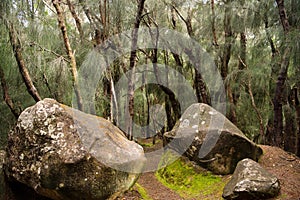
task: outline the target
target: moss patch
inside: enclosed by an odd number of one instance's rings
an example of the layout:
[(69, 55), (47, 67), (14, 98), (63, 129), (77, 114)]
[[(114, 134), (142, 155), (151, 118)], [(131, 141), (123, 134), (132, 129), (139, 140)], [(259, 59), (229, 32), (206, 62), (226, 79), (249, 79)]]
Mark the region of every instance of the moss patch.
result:
[(145, 148), (153, 147), (156, 146), (162, 142), (160, 139), (156, 139), (155, 144), (153, 144), (153, 138), (149, 138), (147, 139), (139, 139), (137, 142), (138, 144)]
[[(175, 191), (181, 196), (186, 199), (196, 198), (199, 199), (222, 199), (222, 194), (224, 186), (228, 182), (229, 178), (224, 178), (220, 176), (214, 175), (204, 169), (200, 170), (200, 168), (193, 166), (191, 162), (186, 162), (182, 157), (166, 167), (161, 169), (156, 172), (156, 176), (159, 181), (164, 185), (169, 188)], [(170, 153), (166, 156), (170, 159)]]

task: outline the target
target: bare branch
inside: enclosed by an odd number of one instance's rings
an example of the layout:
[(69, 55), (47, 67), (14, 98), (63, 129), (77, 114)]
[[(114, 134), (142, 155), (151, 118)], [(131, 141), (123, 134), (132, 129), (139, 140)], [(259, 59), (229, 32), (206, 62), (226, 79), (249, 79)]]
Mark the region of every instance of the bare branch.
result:
[(24, 82), (30, 95), (33, 97), (36, 102), (41, 100), (41, 98), (31, 79), (29, 72), (27, 68), (24, 60), (22, 54), (22, 50), (20, 42), (16, 35), (14, 27), (12, 23), (5, 22), (8, 29), (10, 38), (10, 42), (13, 48), (14, 53), (18, 66), (20, 72), (22, 76)]
[(83, 40), (83, 35), (84, 35), (81, 23), (81, 20), (77, 14), (75, 10), (75, 8), (73, 4), (72, 4), (70, 0), (67, 0), (67, 3), (70, 11), (76, 23), (76, 26), (80, 35), (81, 41)]
[(56, 13), (54, 9), (53, 11), (53, 8), (44, 0), (41, 1), (46, 5), (46, 7), (54, 13)]
[(82, 100), (78, 86), (78, 74), (77, 70), (76, 61), (73, 51), (71, 47), (67, 32), (67, 28), (66, 27), (64, 18), (61, 7), (60, 6), (60, 1), (56, 0), (52, 0), (52, 2), (55, 8), (57, 13), (57, 17), (58, 23), (62, 33), (65, 46), (66, 50), (70, 60), (70, 65), (72, 74), (74, 90), (75, 90), (75, 94), (77, 99), (78, 110), (82, 110)]
[(70, 63), (70, 60), (69, 60), (63, 56), (51, 50), (45, 48), (38, 44), (39, 43), (34, 42), (30, 42), (29, 46), (30, 45), (31, 46), (35, 46), (39, 47), (42, 51), (45, 51), (50, 53), (54, 55), (59, 58), (61, 58), (67, 62)]
[(17, 120), (17, 118), (18, 118), (20, 114), (20, 110), (16, 108), (13, 102), (10, 97), (9, 93), (9, 89), (6, 82), (3, 69), (1, 64), (0, 66), (0, 79), (3, 92), (3, 98), (6, 103), (11, 111)]

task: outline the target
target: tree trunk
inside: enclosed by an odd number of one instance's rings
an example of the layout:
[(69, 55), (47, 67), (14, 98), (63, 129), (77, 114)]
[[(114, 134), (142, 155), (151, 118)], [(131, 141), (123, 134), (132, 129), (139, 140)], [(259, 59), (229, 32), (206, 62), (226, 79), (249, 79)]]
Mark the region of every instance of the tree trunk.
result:
[[(279, 68), (280, 66), (276, 63), (278, 62), (279, 52), (276, 47), (274, 43), (271, 35), (269, 29), (269, 24), (268, 15), (267, 11), (265, 11), (264, 16), (264, 20), (266, 36), (271, 48), (272, 57), (271, 58), (271, 77), (269, 81), (269, 96), (270, 94), (272, 101), (274, 98), (274, 94), (276, 81), (275, 83), (274, 79), (275, 81), (277, 77), (276, 77), (279, 72), (280, 69)], [(273, 112), (269, 115), (268, 120), (268, 122), (266, 128), (265, 137), (265, 141), (263, 141), (267, 144), (272, 144), (275, 142), (272, 142), (273, 138), (273, 134), (274, 126), (273, 121), (274, 123), (274, 112)], [(270, 102), (271, 105), (269, 106), (273, 107), (273, 102)]]
[(83, 37), (84, 35), (81, 23), (81, 19), (80, 19), (75, 10), (75, 8), (73, 4), (72, 5), (71, 0), (67, 0), (67, 2), (68, 6), (73, 18), (74, 18), (76, 25), (78, 31), (80, 36), (81, 41), (83, 41)]
[[(194, 87), (196, 91), (196, 93), (197, 101), (203, 103), (210, 104), (210, 100), (206, 86), (201, 74), (198, 69), (199, 69), (199, 66), (194, 66), (194, 71), (195, 75), (194, 82)], [(190, 9), (188, 12), (188, 17), (185, 19), (177, 9), (175, 6), (172, 6), (172, 23), (174, 31), (176, 28), (176, 19), (174, 13), (175, 10), (176, 12), (181, 19), (185, 24), (187, 29), (188, 35), (193, 39), (194, 33), (192, 26), (192, 12)], [(173, 56), (177, 65), (178, 66), (182, 68), (183, 68), (183, 64), (181, 60), (180, 59), (179, 55), (172, 53)], [(194, 60), (195, 61), (199, 59), (195, 57), (192, 52), (186, 52), (189, 50), (185, 50), (186, 55), (188, 56), (190, 60)], [(199, 60), (196, 64), (201, 62)]]
[(300, 156), (300, 109), (299, 88), (294, 88), (295, 92), (294, 97), (295, 97), (294, 106), (295, 104), (296, 114), (296, 132), (295, 136), (296, 134), (295, 149), (295, 154), (298, 156)]
[(284, 146), (284, 150), (290, 152), (295, 153), (298, 151), (296, 150), (297, 144), (296, 146), (297, 140), (297, 99), (297, 89), (298, 88), (294, 87), (289, 91), (288, 100), (288, 104), (283, 107), (284, 117), (284, 122), (285, 120), (284, 127), (283, 142)]
[(140, 24), (144, 7), (145, 0), (139, 0), (139, 3), (133, 31), (132, 32), (132, 40), (131, 49), (130, 60), (130, 64), (129, 71), (130, 69), (130, 74), (128, 82), (128, 99), (127, 97), (128, 105), (128, 114), (124, 117), (126, 117), (126, 132), (128, 139), (132, 140), (133, 138), (132, 128), (133, 128), (134, 108), (134, 78), (136, 61), (137, 45), (138, 35), (138, 31)]
[(15, 31), (13, 24), (9, 24), (8, 21), (6, 24), (9, 32), (10, 40), (18, 66), (20, 72), (22, 76), (24, 82), (26, 86), (27, 90), (32, 97), (37, 102), (41, 100), (41, 98), (31, 79), (29, 72), (25, 64), (25, 62), (22, 55), (22, 50), (20, 42), (17, 37)]
[(60, 1), (56, 0), (52, 0), (52, 2), (56, 10), (57, 14), (57, 18), (59, 26), (61, 30), (64, 42), (65, 47), (70, 60), (70, 65), (72, 74), (73, 84), (74, 89), (76, 97), (78, 109), (81, 110), (83, 110), (83, 104), (82, 99), (80, 93), (78, 82), (78, 74), (77, 70), (76, 61), (73, 51), (71, 47), (67, 32), (67, 28), (66, 27), (64, 18), (62, 10), (60, 6)]
[(230, 82), (226, 83), (226, 79), (228, 74), (228, 67), (231, 56), (231, 51), (233, 39), (233, 35), (231, 25), (231, 10), (230, 6), (231, 0), (227, 0), (226, 3), (224, 22), (225, 43), (224, 46), (223, 55), (221, 59), (221, 75), (223, 79), (224, 82), (225, 80), (225, 87), (230, 105), (229, 110), (228, 119), (235, 124), (237, 124), (237, 123), (234, 100), (231, 88), (229, 83)]
[(211, 20), (212, 20), (211, 24), (212, 22), (212, 27), (213, 41), (213, 45), (218, 46), (219, 46), (218, 44), (216, 32), (215, 23), (215, 11), (214, 0), (211, 0), (211, 7), (212, 15)]
[(283, 98), (283, 94), (285, 82), (287, 78), (287, 75), (289, 64), (290, 55), (291, 49), (290, 45), (288, 41), (288, 36), (289, 30), (290, 28), (285, 9), (284, 4), (284, 0), (276, 0), (280, 18), (283, 29), (285, 34), (285, 38), (284, 45), (286, 45), (284, 48), (283, 54), (281, 58), (280, 69), (276, 84), (275, 93), (273, 101), (274, 115), (274, 126), (273, 139), (272, 141), (274, 146), (283, 147), (283, 110), (282, 108), (284, 100)]

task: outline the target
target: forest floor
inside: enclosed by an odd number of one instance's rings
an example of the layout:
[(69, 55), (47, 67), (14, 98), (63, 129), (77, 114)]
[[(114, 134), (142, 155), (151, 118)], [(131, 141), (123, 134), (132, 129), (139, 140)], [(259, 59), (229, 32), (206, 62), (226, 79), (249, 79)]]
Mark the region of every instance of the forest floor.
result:
[[(300, 200), (300, 158), (283, 150), (279, 148), (265, 145), (260, 145), (264, 152), (259, 162), (266, 170), (273, 174), (279, 179), (281, 186), (281, 191), (280, 195), (272, 200)], [(158, 181), (156, 177), (154, 172), (148, 172), (143, 174), (142, 174), (133, 189), (126, 193), (123, 197), (118, 198), (124, 200), (137, 200), (141, 199), (152, 200), (183, 200), (183, 198), (175, 191), (168, 188)], [(162, 147), (161, 146), (161, 142), (153, 146), (149, 147), (144, 147), (145, 152), (150, 152)], [(142, 198), (142, 195), (138, 191), (138, 187), (142, 187), (146, 194), (147, 198)], [(217, 198), (215, 196), (211, 198), (213, 200)], [(193, 198), (192, 198), (192, 200), (198, 200)], [(231, 175), (228, 175), (230, 179)], [(222, 199), (221, 197), (217, 199)]]

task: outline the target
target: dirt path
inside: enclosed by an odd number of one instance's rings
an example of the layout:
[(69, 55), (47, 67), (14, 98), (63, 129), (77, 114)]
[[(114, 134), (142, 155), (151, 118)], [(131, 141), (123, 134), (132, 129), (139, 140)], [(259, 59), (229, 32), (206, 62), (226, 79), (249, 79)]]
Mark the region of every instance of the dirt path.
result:
[[(148, 195), (154, 200), (184, 200), (177, 193), (170, 189), (166, 187), (161, 183), (159, 182), (155, 176), (154, 172), (146, 172), (141, 175), (138, 181), (139, 184), (146, 190)], [(152, 152), (162, 148), (162, 143), (161, 141), (150, 147), (144, 147), (145, 152)], [(147, 159), (154, 160), (149, 162), (149, 164), (155, 166), (150, 166), (151, 169), (157, 168), (157, 164), (155, 161), (157, 158), (152, 157)], [(152, 141), (146, 140), (147, 144), (148, 143)]]
[(260, 145), (262, 148), (264, 153), (259, 162), (264, 168), (273, 174), (279, 179), (281, 186), (281, 193), (282, 195), (274, 199), (283, 200), (281, 199), (292, 200), (300, 200), (300, 159), (294, 155), (284, 151), (277, 147), (273, 147), (264, 145)]
[(170, 189), (166, 187), (161, 183), (157, 180), (153, 172), (150, 172), (142, 174), (138, 181), (139, 184), (143, 187), (144, 187), (150, 197), (154, 200), (183, 200), (179, 195)]

